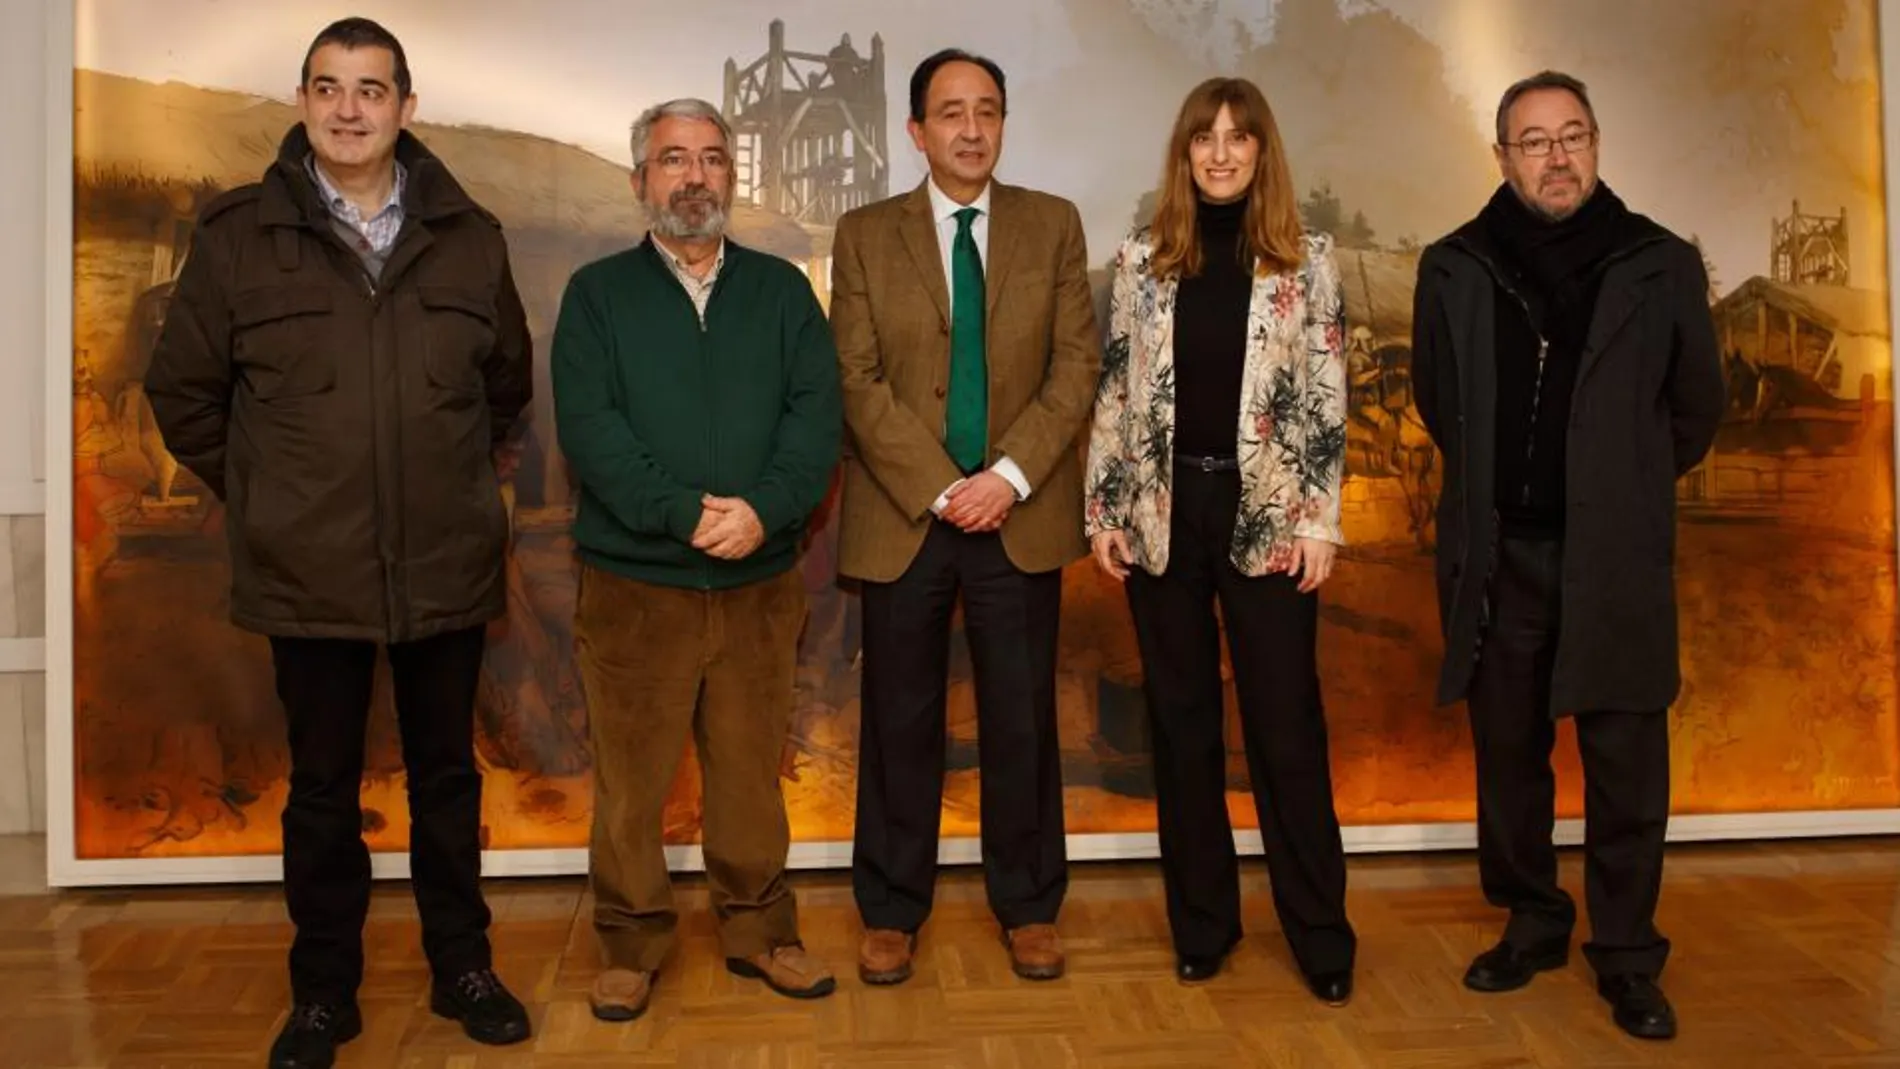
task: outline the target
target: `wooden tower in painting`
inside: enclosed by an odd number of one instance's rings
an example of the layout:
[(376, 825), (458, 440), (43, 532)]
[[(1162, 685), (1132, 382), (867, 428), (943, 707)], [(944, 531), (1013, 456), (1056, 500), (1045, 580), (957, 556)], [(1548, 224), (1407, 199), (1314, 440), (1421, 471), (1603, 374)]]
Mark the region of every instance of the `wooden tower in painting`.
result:
[(1804, 214), (1795, 200), (1790, 218), (1774, 220), (1772, 227), (1771, 268), (1773, 281), (1787, 284), (1849, 285), (1850, 267), (1848, 232), (1844, 207), (1839, 215), (1833, 217)]
[(869, 57), (860, 56), (846, 34), (825, 54), (788, 51), (783, 21), (775, 19), (770, 23), (767, 53), (743, 68), (730, 58), (725, 65), (723, 111), (734, 130), (735, 193), (738, 200), (783, 215), (808, 228), (832, 226), (845, 211), (888, 196), (888, 152), (884, 46), (880, 36), (872, 36)]

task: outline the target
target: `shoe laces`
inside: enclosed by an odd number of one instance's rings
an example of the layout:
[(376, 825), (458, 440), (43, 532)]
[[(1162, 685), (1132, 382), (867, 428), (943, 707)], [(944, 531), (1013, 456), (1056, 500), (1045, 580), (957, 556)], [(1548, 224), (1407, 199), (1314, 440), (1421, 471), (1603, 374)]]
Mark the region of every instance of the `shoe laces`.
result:
[(292, 1011), (290, 1025), (293, 1030), (322, 1032), (331, 1030), (335, 1022), (336, 1012), (332, 1007), (319, 1003), (303, 1003), (295, 1006)]
[(498, 978), (492, 970), (477, 970), (462, 975), (456, 982), (457, 991), (469, 1002), (482, 1002), (494, 997), (502, 992), (503, 988)]

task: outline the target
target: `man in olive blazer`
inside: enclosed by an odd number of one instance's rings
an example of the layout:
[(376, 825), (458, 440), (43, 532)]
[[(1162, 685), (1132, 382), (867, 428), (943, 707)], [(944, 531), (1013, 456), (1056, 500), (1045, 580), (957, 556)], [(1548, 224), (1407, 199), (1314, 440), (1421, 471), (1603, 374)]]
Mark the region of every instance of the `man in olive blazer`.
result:
[(989, 60), (948, 49), (925, 60), (912, 77), (910, 133), (930, 164), (930, 178), (908, 194), (857, 209), (840, 220), (834, 243), (832, 322), (841, 364), (848, 434), (841, 508), (840, 572), (863, 582), (864, 656), (854, 887), (865, 926), (859, 974), (871, 983), (897, 983), (910, 976), (916, 934), (931, 910), (945, 752), (945, 706), (952, 617), (960, 594), (977, 693), (983, 851), (988, 895), (1018, 975), (1041, 980), (1061, 975), (1064, 960), (1054, 924), (1067, 882), (1055, 697), (1055, 665), (1061, 567), (1084, 556), (1078, 440), (1093, 401), (1101, 360), (1079, 213), (1061, 198), (993, 182), (1006, 102), (1003, 73)]

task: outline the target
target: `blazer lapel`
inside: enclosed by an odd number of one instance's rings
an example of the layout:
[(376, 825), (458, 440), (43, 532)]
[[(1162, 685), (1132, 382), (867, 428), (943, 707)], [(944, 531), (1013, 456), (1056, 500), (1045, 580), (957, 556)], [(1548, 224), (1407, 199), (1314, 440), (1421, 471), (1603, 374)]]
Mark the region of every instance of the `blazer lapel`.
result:
[(1016, 238), (1021, 229), (1020, 204), (1014, 194), (1015, 188), (992, 182), (991, 191), (991, 217), (988, 222), (987, 257), (985, 267), (986, 325), (993, 329), (993, 320), (999, 299), (1016, 256), (1018, 242)]
[(948, 285), (944, 275), (942, 254), (939, 247), (936, 222), (932, 215), (930, 199), (926, 185), (919, 185), (908, 200), (906, 213), (900, 228), (902, 239), (912, 258), (926, 290), (946, 325), (950, 320)]
[(1144, 282), (1154, 288), (1153, 316), (1138, 328), (1148, 332), (1148, 351), (1151, 355), (1152, 367), (1150, 377), (1157, 385), (1165, 385), (1171, 399), (1173, 394), (1175, 302), (1178, 282), (1174, 277), (1158, 279), (1148, 274)]
[[(1250, 286), (1237, 433), (1237, 442), (1258, 444), (1255, 415), (1268, 402), (1266, 397), (1271, 381), (1271, 341), (1280, 335), (1279, 316), (1276, 311), (1277, 286), (1292, 284), (1286, 276), (1279, 274), (1260, 275), (1256, 272)], [(1242, 455), (1249, 455), (1250, 450), (1243, 448)]]

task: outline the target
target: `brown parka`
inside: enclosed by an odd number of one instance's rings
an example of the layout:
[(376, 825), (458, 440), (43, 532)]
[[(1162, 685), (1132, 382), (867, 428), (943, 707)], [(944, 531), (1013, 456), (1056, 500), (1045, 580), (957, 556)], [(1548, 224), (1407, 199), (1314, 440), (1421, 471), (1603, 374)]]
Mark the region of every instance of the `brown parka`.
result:
[(310, 144), (301, 124), (290, 131), (262, 181), (227, 192), (202, 212), (144, 383), (170, 453), (224, 502), (232, 572), (231, 619), (241, 628), (269, 635), (407, 642), (484, 623), (504, 612), (504, 558), (510, 533), (492, 456), (532, 394), (530, 338), (499, 224), (410, 133), (400, 135), (396, 157), (406, 170), (403, 226), (377, 279), (338, 235), (306, 167)]

